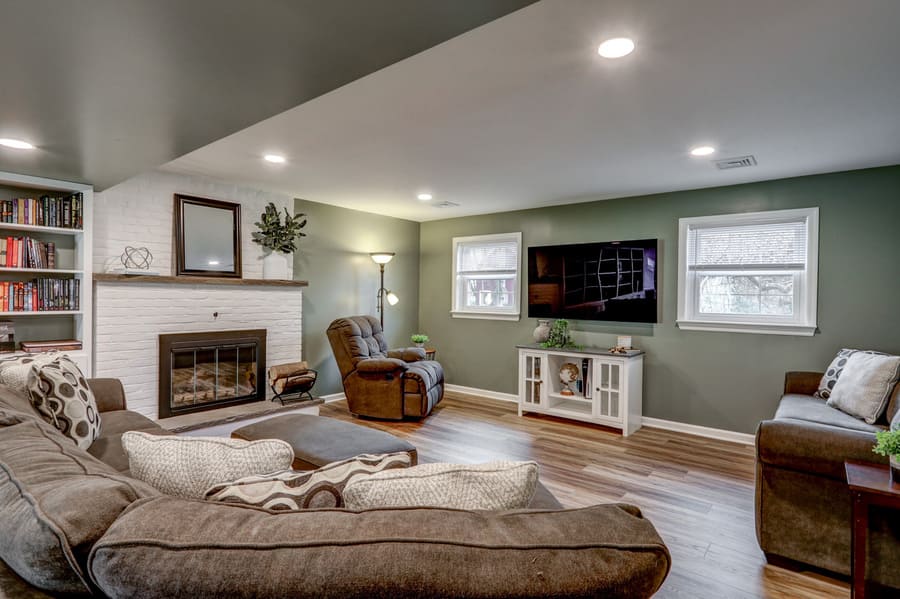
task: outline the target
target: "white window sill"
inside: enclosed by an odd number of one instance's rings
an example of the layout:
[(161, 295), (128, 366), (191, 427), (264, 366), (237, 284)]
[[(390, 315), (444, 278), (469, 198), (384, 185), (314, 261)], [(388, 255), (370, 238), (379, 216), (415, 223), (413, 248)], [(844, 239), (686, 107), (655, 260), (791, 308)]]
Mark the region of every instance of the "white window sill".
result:
[(451, 316), (455, 318), (482, 319), (516, 321), (520, 320), (520, 313), (503, 313), (481, 312), (469, 312), (451, 311)]
[(784, 335), (801, 336), (814, 336), (817, 327), (813, 325), (783, 324), (775, 323), (748, 323), (720, 321), (677, 320), (676, 324), (680, 329), (701, 331)]

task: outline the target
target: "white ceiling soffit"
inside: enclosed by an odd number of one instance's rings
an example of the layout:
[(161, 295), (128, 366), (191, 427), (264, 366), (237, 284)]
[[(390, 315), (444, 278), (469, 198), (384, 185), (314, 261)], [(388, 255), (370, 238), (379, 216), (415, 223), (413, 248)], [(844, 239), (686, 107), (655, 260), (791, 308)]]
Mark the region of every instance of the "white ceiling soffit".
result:
[[(900, 163), (900, 35), (900, 3), (895, 0), (757, 0), (753, 2), (712, 0), (543, 0), (177, 159), (164, 168), (178, 172), (203, 174), (324, 203), (419, 221), (667, 191), (706, 187)], [(619, 60), (602, 59), (595, 50), (602, 40), (621, 35), (635, 39), (634, 53)], [(751, 168), (719, 170), (714, 160), (753, 154), (759, 163)], [(689, 156), (690, 147), (711, 144), (719, 151), (703, 158)], [(288, 163), (274, 166), (259, 159), (267, 151), (285, 154)], [(434, 194), (430, 202), (415, 199), (421, 191)], [(445, 200), (460, 205), (438, 209), (433, 206)]]

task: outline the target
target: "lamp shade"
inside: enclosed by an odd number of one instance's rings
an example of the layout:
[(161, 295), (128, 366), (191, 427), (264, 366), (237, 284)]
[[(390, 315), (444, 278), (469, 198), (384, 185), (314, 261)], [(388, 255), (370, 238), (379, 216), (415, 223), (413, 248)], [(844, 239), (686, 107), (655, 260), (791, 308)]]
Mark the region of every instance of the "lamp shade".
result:
[(370, 254), (370, 256), (375, 263), (380, 264), (387, 264), (394, 257), (395, 253), (391, 252), (375, 252)]
[(386, 291), (386, 298), (389, 305), (395, 305), (399, 302), (399, 298), (396, 294), (391, 291), (387, 290), (389, 291)]

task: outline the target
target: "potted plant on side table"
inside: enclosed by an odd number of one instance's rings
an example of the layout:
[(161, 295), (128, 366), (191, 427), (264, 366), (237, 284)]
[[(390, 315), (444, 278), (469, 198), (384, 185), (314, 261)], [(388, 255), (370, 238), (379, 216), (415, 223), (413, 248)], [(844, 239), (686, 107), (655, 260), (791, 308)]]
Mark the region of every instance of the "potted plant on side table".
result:
[(877, 442), (873, 450), (877, 454), (889, 457), (891, 478), (893, 482), (900, 484), (900, 429), (896, 429), (889, 431), (883, 431), (876, 433)]
[(306, 236), (301, 230), (307, 224), (306, 215), (301, 213), (293, 216), (284, 208), (285, 219), (282, 224), (280, 215), (273, 202), (269, 202), (261, 216), (260, 221), (255, 223), (259, 230), (252, 233), (252, 240), (256, 243), (263, 246), (265, 253), (263, 260), (263, 279), (287, 279), (288, 261), (297, 248), (296, 242), (299, 237)]
[(414, 343), (415, 347), (424, 348), (425, 343), (429, 341), (429, 336), (421, 333), (411, 335), (411, 341)]

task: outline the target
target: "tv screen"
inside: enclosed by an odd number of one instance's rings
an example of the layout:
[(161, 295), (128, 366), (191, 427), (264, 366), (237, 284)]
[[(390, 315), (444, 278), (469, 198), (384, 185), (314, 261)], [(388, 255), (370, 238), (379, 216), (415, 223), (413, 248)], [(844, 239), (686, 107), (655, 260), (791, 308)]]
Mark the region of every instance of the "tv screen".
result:
[(620, 241), (533, 247), (528, 248), (528, 316), (532, 318), (556, 318), (651, 323), (657, 323), (657, 239)]

